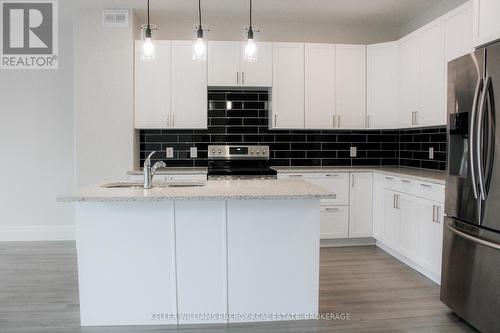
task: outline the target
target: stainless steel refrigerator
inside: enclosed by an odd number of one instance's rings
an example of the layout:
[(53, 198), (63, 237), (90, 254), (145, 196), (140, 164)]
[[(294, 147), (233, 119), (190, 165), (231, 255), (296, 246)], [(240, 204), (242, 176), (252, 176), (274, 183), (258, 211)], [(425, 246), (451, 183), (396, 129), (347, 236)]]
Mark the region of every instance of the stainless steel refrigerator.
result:
[(495, 122), (500, 120), (500, 42), (478, 50), (448, 63), (448, 171), (446, 185), (445, 213), (441, 294), (441, 300), (454, 312), (482, 332), (500, 332), (500, 127)]

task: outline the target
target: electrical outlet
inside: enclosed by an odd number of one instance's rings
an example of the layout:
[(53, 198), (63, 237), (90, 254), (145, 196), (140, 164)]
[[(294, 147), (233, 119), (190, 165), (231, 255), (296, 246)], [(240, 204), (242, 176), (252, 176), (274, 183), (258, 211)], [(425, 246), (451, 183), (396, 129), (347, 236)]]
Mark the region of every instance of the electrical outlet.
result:
[(191, 147), (190, 150), (190, 157), (193, 158), (197, 158), (197, 148), (195, 147)]
[(173, 158), (174, 156), (174, 151), (173, 147), (167, 147), (166, 150), (166, 158)]
[(434, 149), (433, 147), (429, 147), (429, 159), (434, 159)]
[(357, 147), (350, 147), (350, 157), (357, 157)]

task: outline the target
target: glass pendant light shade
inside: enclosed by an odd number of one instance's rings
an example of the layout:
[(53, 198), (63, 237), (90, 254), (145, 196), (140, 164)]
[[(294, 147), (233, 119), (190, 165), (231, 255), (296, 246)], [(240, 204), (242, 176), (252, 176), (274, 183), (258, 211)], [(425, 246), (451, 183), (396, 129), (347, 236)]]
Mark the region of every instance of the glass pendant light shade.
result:
[(197, 31), (197, 36), (195, 41), (193, 45), (193, 60), (198, 61), (206, 61), (207, 47), (207, 46), (203, 38), (203, 31), (201, 26), (200, 25)]
[(204, 40), (204, 32), (202, 22), (201, 4), (201, 0), (198, 0), (198, 6), (199, 22), (197, 26), (195, 26), (196, 35), (196, 39), (193, 45), (193, 60), (203, 62), (201, 61), (206, 61), (207, 47), (207, 46)]

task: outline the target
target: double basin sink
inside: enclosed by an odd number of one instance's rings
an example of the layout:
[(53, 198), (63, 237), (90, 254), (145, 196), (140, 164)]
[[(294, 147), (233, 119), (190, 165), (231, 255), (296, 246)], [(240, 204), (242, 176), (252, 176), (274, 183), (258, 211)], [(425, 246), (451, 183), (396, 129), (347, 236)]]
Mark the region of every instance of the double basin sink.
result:
[[(175, 181), (173, 182), (165, 182), (153, 183), (152, 188), (165, 188), (186, 187), (201, 187), (206, 185), (206, 181)], [(124, 188), (143, 189), (143, 183), (133, 182), (129, 182), (123, 181), (125, 182), (118, 182), (108, 183), (101, 186), (101, 187), (106, 188)]]

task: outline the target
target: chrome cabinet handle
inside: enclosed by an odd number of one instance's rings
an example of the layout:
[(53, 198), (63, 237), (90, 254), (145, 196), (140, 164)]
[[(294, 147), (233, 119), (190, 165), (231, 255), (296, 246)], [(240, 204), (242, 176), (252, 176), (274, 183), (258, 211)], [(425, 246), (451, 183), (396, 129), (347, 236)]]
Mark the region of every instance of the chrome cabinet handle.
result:
[(274, 118), (274, 126), (277, 126), (277, 116), (275, 113)]
[(242, 78), (242, 84), (245, 84), (245, 78), (244, 74), (246, 73), (242, 72), (241, 74)]
[(239, 84), (239, 72), (235, 73), (237, 74), (236, 77), (237, 77), (236, 84)]
[(394, 180), (394, 178), (392, 177), (385, 177), (385, 179), (390, 180)]
[(431, 188), (432, 186), (428, 184), (425, 184), (421, 183), (420, 186), (424, 187)]
[(336, 174), (325, 174), (326, 177), (337, 177), (340, 175)]
[(172, 114), (172, 127), (175, 127), (175, 114)]
[(468, 140), (469, 138), (469, 154), (471, 173), (471, 179), (474, 197), (477, 199), (479, 197), (478, 192), (476, 178), (476, 171), (474, 151), (474, 134), (476, 118), (477, 108), (479, 102), (480, 94), (482, 88), (483, 80), (482, 78), (477, 81), (474, 97), (471, 113), (471, 123), (469, 127)]
[(436, 207), (434, 204), (432, 207), (432, 222), (436, 222)]
[(397, 208), (396, 205), (396, 194), (393, 194), (393, 208), (396, 209)]
[(332, 118), (332, 128), (335, 128), (335, 115), (333, 115)]
[(341, 126), (341, 116), (339, 115), (337, 117), (338, 119), (337, 123), (337, 127), (340, 128)]
[(401, 179), (401, 182), (407, 183), (411, 183), (411, 181), (403, 179)]
[(338, 212), (339, 210), (339, 208), (325, 208), (325, 211)]
[(295, 175), (289, 175), (290, 178), (298, 178), (303, 177), (303, 175), (297, 174)]
[(417, 112), (419, 111), (413, 111), (412, 113), (412, 117), (411, 124), (413, 125), (417, 125)]
[(352, 181), (352, 188), (356, 187), (355, 186), (355, 175), (351, 175)]
[(367, 115), (366, 118), (366, 127), (369, 128), (370, 128), (370, 115)]

